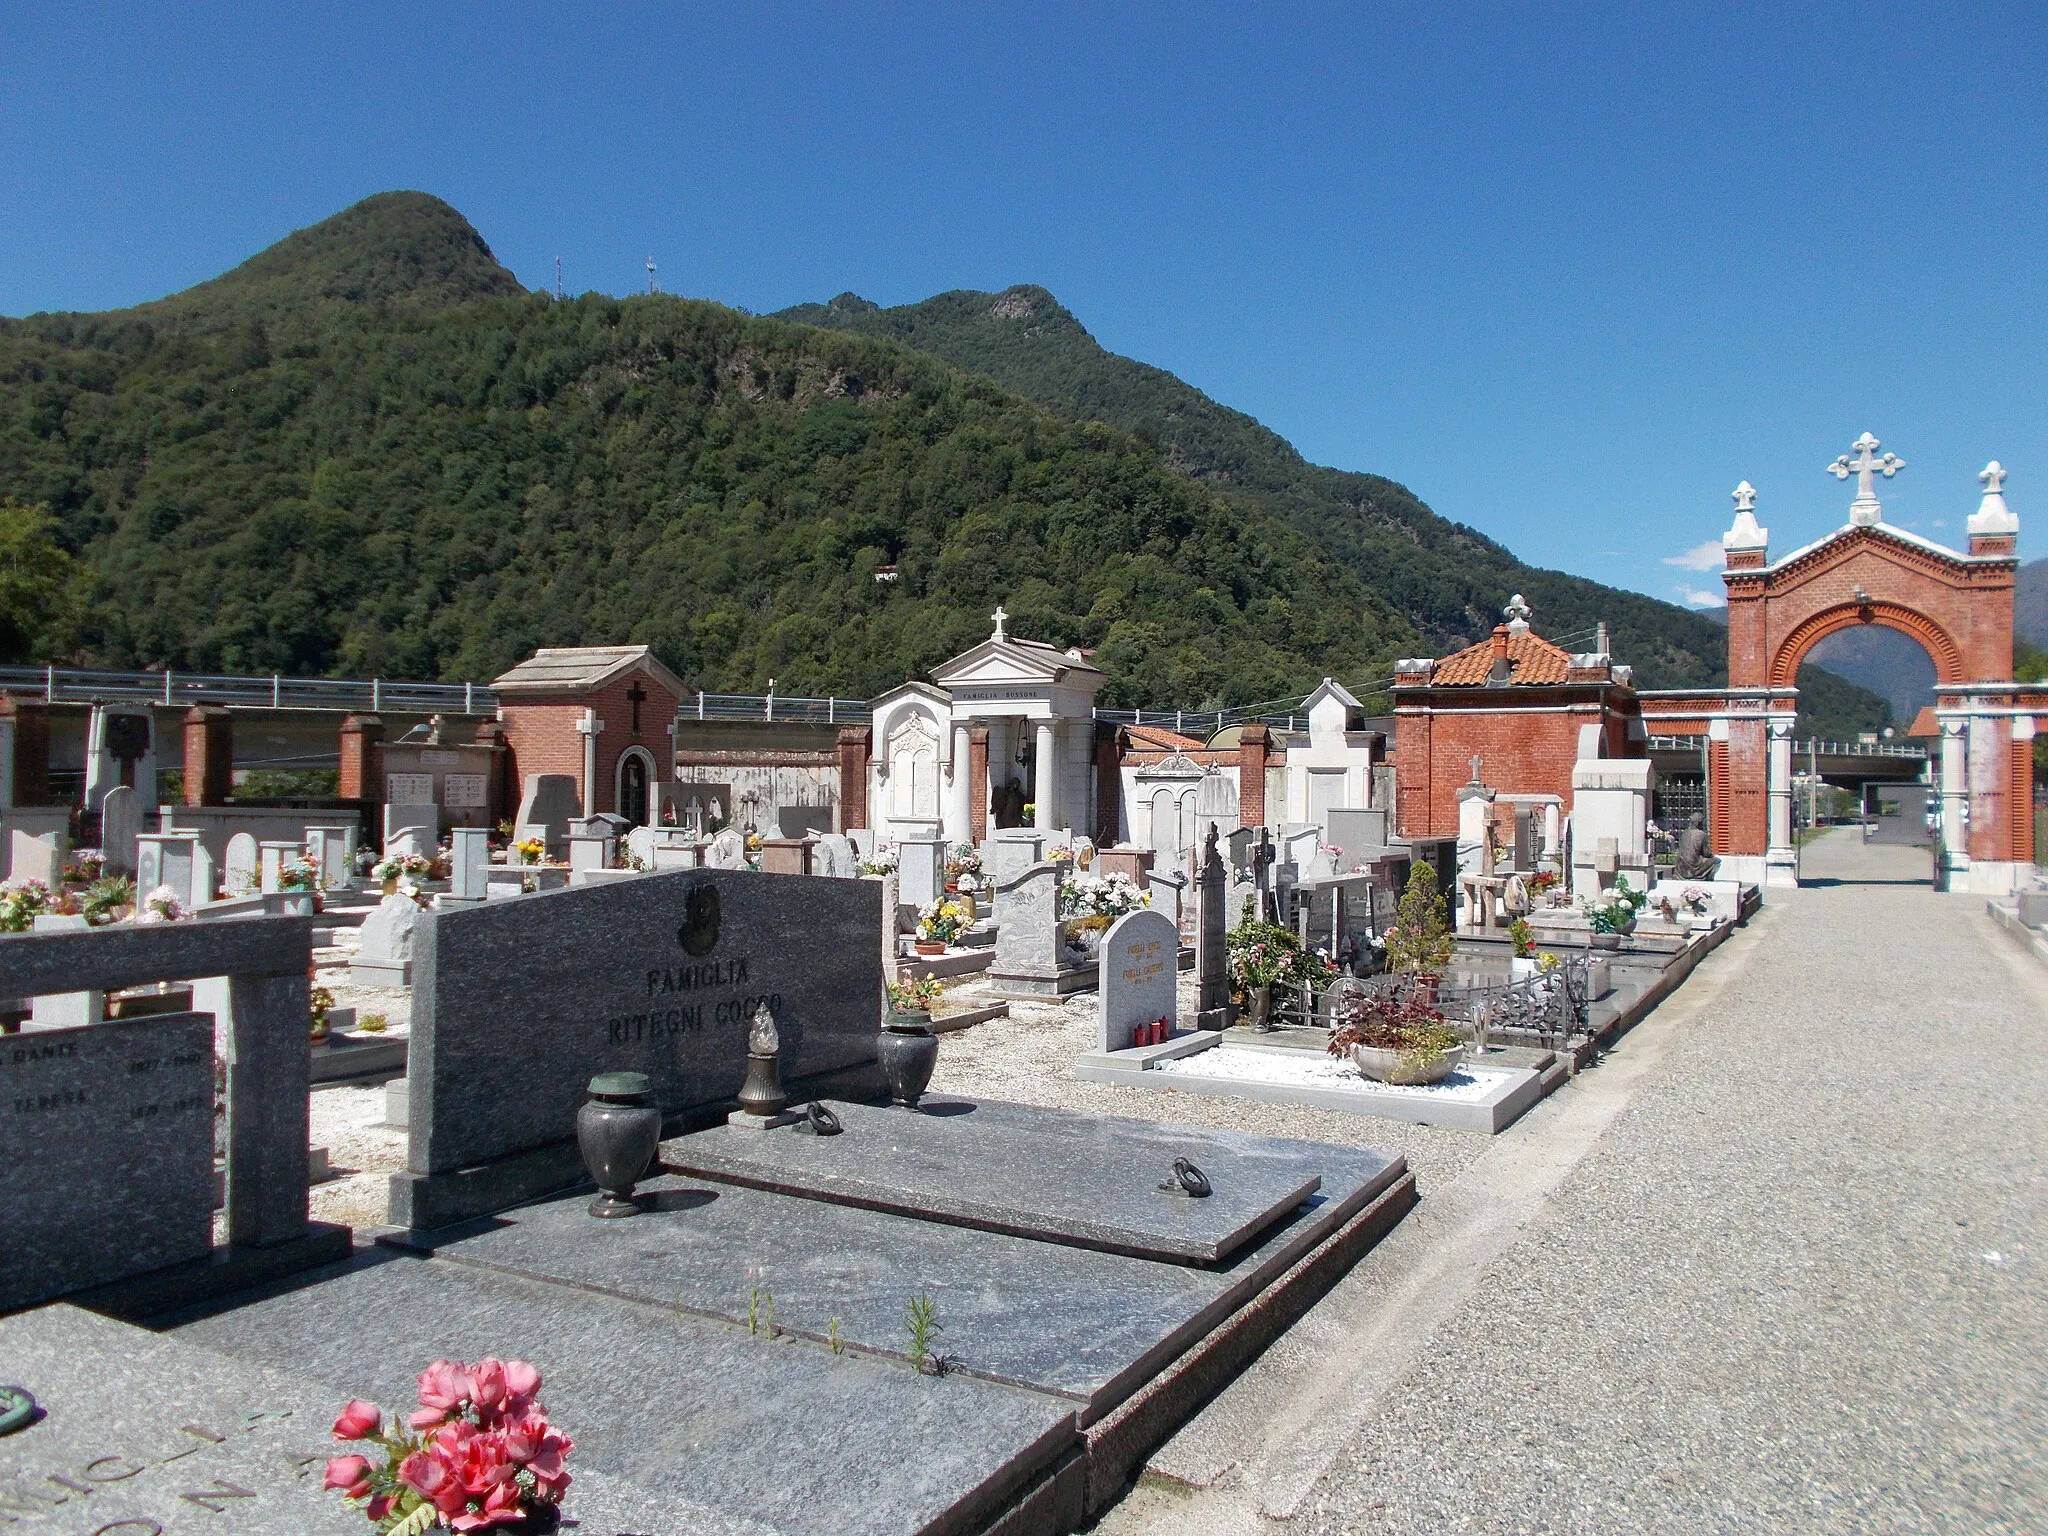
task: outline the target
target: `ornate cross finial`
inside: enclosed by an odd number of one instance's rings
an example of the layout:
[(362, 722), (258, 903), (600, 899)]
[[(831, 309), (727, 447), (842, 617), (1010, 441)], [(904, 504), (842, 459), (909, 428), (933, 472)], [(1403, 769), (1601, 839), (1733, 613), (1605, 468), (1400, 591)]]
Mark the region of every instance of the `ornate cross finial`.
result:
[(1471, 783), (1478, 784), (1482, 782), (1481, 775), (1483, 759), (1481, 755), (1475, 754), (1470, 758)]
[(1507, 622), (1507, 627), (1511, 633), (1526, 633), (1529, 629), (1529, 620), (1533, 611), (1520, 593), (1514, 593), (1503, 611)]
[(1858, 491), (1849, 511), (1852, 525), (1867, 526), (1881, 522), (1881, 510), (1874, 486), (1874, 475), (1881, 474), (1888, 479), (1906, 465), (1894, 453), (1875, 454), (1881, 443), (1866, 431), (1852, 445), (1856, 456), (1841, 455), (1826, 470), (1845, 482), (1851, 473), (1857, 474)]
[(1997, 460), (1992, 460), (1978, 476), (1985, 489), (1978, 510), (1968, 521), (1968, 531), (1972, 537), (2017, 535), (2019, 527), (2018, 518), (2011, 511), (2002, 494), (2002, 483), (2008, 474)]
[(1737, 509), (1732, 527), (1722, 537), (1723, 550), (1730, 554), (1738, 552), (1765, 551), (1768, 544), (1768, 530), (1758, 525), (1754, 511), (1758, 492), (1747, 480), (1740, 482), (1731, 495)]
[(1008, 639), (1004, 627), (1008, 616), (1000, 603), (997, 608), (991, 616), (994, 623), (994, 629), (991, 639), (1001, 641)]
[(1737, 513), (1754, 513), (1757, 492), (1754, 487), (1743, 479), (1731, 494)]

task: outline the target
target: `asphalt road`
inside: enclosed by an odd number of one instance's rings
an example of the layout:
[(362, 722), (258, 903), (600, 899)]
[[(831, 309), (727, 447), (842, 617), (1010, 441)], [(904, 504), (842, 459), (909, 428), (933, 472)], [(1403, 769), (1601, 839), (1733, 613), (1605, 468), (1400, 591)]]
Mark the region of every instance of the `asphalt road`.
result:
[(1551, 1532), (2037, 1532), (2048, 1530), (2048, 1295), (2043, 1269), (2048, 1189), (2048, 972), (1987, 920), (1981, 899), (1932, 893), (1923, 854), (1834, 833), (1806, 849), (1807, 888), (1781, 894), (1603, 1063), (1540, 1107), (1425, 1203), (1305, 1320), (1153, 1458), (1147, 1477), (1098, 1523), (1102, 1533)]

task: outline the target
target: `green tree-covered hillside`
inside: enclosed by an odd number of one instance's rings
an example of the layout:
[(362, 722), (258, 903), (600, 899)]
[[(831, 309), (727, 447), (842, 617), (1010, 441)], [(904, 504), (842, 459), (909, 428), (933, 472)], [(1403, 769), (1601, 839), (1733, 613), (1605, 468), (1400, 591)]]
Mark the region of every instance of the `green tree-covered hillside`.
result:
[[(1445, 598), (1461, 549), (1516, 570), (1503, 550), (1431, 516), (1394, 486), (1340, 538), (1278, 491), (1250, 496), (1160, 424), (1123, 428), (1059, 400), (1036, 402), (901, 337), (766, 318), (670, 297), (554, 299), (524, 292), (457, 212), (422, 193), (371, 198), (187, 292), (121, 312), (0, 319), (0, 495), (53, 511), (59, 543), (86, 572), (87, 605), (21, 641), (108, 665), (485, 679), (542, 644), (645, 641), (694, 685), (713, 690), (874, 694), (980, 639), (999, 600), (1030, 637), (1093, 647), (1113, 681), (1104, 703), (1202, 707), (1298, 694), (1327, 673), (1360, 683), (1387, 675), (1392, 659), (1456, 638), (1448, 612), (1482, 628), (1493, 595), (1476, 576)], [(1705, 668), (1687, 641), (1661, 642), (1677, 656), (1672, 681)], [(1264, 430), (1208, 402), (1219, 434)]]

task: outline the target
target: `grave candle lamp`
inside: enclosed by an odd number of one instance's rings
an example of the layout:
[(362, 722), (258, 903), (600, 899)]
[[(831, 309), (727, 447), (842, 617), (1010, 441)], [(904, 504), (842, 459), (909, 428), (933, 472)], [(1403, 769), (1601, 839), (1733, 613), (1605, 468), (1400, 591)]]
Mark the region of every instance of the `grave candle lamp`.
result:
[(757, 1006), (749, 1028), (747, 1073), (737, 1099), (746, 1114), (766, 1119), (779, 1114), (789, 1102), (780, 1082), (779, 1037), (774, 1018), (765, 1002)]

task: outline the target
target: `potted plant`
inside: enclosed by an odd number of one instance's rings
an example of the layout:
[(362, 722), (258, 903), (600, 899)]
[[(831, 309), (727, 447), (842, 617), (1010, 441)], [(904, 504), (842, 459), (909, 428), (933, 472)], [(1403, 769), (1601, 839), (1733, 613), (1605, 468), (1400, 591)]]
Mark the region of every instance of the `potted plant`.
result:
[(25, 879), (0, 886), (0, 933), (25, 933), (31, 930), (36, 916), (56, 909), (48, 886), (39, 880)]
[(1466, 1049), (1461, 1038), (1433, 1003), (1412, 992), (1403, 997), (1387, 990), (1356, 994), (1343, 1001), (1326, 1050), (1334, 1057), (1349, 1057), (1364, 1075), (1394, 1086), (1421, 1086), (1441, 1081), (1461, 1063)]
[(379, 881), (383, 895), (395, 894), (400, 880), (407, 879), (416, 881), (428, 879), (432, 872), (432, 862), (424, 856), (413, 854), (391, 854), (379, 861), (373, 868), (373, 878)]
[(1434, 870), (1427, 862), (1415, 861), (1397, 908), (1395, 922), (1385, 936), (1387, 969), (1417, 973), (1416, 990), (1425, 998), (1433, 1002), (1442, 970), (1453, 954), (1454, 937)]
[(291, 898), (283, 904), (286, 912), (295, 915), (310, 915), (319, 908), (321, 870), (310, 857), (302, 856), (283, 865), (279, 870), (278, 891)]
[(1510, 977), (1516, 981), (1535, 975), (1537, 969), (1536, 946), (1532, 929), (1524, 918), (1516, 917), (1510, 923), (1507, 931), (1513, 947), (1513, 953), (1510, 963)]
[(1587, 915), (1592, 932), (1592, 948), (1619, 949), (1622, 938), (1634, 931), (1637, 915), (1648, 899), (1647, 892), (1633, 889), (1624, 875), (1617, 875), (1606, 901), (1588, 904)]
[(921, 909), (916, 930), (916, 950), (921, 955), (941, 955), (950, 943), (973, 922), (972, 914), (957, 898), (941, 896)]
[(941, 985), (935, 978), (922, 977), (891, 984), (886, 988), (889, 1008), (878, 1043), (877, 1059), (897, 1107), (915, 1109), (935, 1068), (938, 1044), (931, 1026), (931, 1008), (941, 994)]
[(1318, 955), (1305, 951), (1297, 934), (1283, 926), (1247, 918), (1226, 937), (1226, 969), (1233, 993), (1244, 997), (1252, 1029), (1263, 1032), (1272, 1030), (1272, 988), (1281, 984), (1315, 986), (1328, 982), (1336, 969)]
[(944, 862), (945, 889), (949, 892), (971, 891), (978, 888), (983, 870), (982, 858), (973, 843), (962, 842), (952, 845)]
[(530, 837), (512, 844), (512, 852), (516, 863), (529, 866), (537, 866), (543, 863), (546, 849), (545, 839), (537, 837)]

